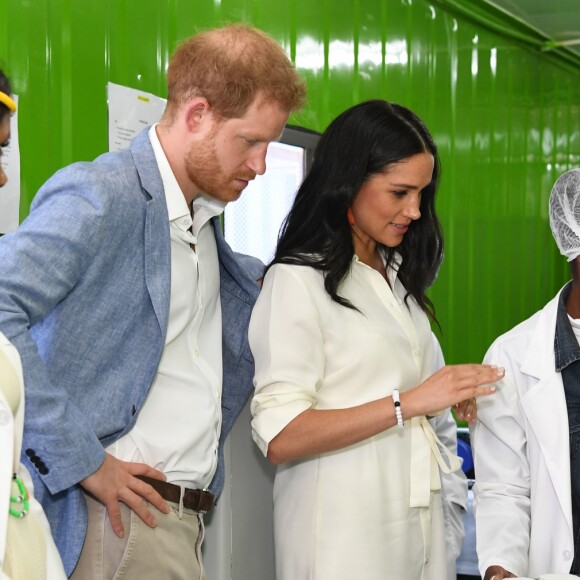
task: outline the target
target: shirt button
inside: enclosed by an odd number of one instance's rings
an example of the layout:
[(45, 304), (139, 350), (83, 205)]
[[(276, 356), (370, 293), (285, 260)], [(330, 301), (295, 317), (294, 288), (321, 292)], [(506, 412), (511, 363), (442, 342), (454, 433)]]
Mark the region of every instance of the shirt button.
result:
[(419, 355), (420, 357), (420, 349), (418, 348), (414, 348), (412, 352), (413, 352), (413, 355), (418, 357)]
[(569, 550), (565, 550), (563, 553), (563, 558), (566, 560), (570, 560), (572, 558), (572, 554)]
[(195, 357), (199, 357), (199, 354), (200, 356), (199, 350), (196, 349), (194, 352)]

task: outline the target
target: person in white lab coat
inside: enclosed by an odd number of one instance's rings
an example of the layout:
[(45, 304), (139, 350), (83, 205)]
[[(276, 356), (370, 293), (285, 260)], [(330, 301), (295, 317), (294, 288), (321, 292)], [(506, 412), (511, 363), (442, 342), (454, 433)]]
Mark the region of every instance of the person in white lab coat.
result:
[(556, 182), (550, 195), (550, 222), (553, 235), (561, 252), (571, 264), (572, 279), (543, 309), (496, 340), (484, 359), (505, 366), (505, 378), (498, 383), (495, 396), (478, 402), (478, 418), (472, 431), (476, 481), (474, 488), (477, 548), (480, 571), (485, 580), (559, 573), (580, 574), (580, 348), (578, 340), (580, 336), (580, 168), (564, 173)]
[[(434, 313), (425, 291), (434, 278), (442, 257), (442, 239), (434, 205), (439, 166), (436, 147), (427, 129), (414, 113), (399, 105), (377, 100), (355, 105), (332, 122), (319, 141), (312, 168), (300, 188), (281, 235), (273, 262), (251, 317), (249, 336), (256, 367), (252, 425), (254, 439), (264, 454), (278, 467), (274, 489), (274, 518), (277, 580), (352, 580), (441, 580), (448, 577), (439, 470), (449, 471), (427, 417), (477, 395), (491, 394), (493, 389), (483, 385), (496, 380), (503, 371), (482, 365), (447, 366), (434, 374), (434, 348), (427, 313)], [(450, 462), (459, 468), (459, 461), (451, 455)]]
[[(62, 564), (51, 535), (49, 525), (41, 506), (34, 498), (31, 478), (25, 467), (20, 464), (24, 411), (24, 397), (22, 373), (19, 354), (1, 332), (0, 334), (0, 543), (0, 580), (61, 580), (66, 578)], [(10, 115), (16, 111), (16, 104), (11, 94), (10, 84), (5, 74), (0, 69), (0, 162), (2, 149), (10, 140)], [(0, 164), (0, 187), (6, 184), (7, 178)]]

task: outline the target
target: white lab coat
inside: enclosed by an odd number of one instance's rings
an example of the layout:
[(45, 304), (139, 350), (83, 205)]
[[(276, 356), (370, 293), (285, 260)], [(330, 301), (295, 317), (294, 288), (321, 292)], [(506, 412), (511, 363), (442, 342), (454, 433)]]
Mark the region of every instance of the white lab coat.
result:
[[(1, 444), (0, 461), (0, 580), (10, 580), (4, 569), (4, 563), (7, 539), (7, 529), (10, 516), (9, 511), (12, 474), (17, 470), (30, 494), (30, 512), (40, 524), (46, 538), (46, 580), (66, 580), (66, 575), (59, 555), (50, 533), (50, 527), (40, 504), (34, 498), (31, 478), (25, 467), (20, 464), (20, 455), (24, 415), (24, 393), (22, 389), (22, 371), (18, 354), (14, 348), (1, 332), (0, 335), (0, 350), (6, 355), (16, 372), (21, 390), (21, 401), (15, 417), (0, 387), (0, 440)], [(0, 381), (4, 377), (0, 373)]]
[(559, 292), (543, 309), (496, 340), (485, 357), (485, 362), (505, 366), (505, 378), (497, 384), (497, 392), (490, 396), (478, 398), (478, 419), (471, 436), (475, 465), (476, 483), (474, 487), (477, 548), (481, 575), (491, 565), (499, 565), (517, 575), (537, 577), (543, 574), (568, 573), (572, 563), (574, 552), (572, 525), (569, 438), (566, 402), (561, 375), (555, 371), (554, 340)]

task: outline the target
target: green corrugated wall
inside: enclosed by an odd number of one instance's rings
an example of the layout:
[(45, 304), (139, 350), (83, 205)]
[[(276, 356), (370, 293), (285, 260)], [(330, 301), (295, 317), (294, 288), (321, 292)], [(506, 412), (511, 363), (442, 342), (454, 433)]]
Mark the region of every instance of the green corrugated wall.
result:
[(580, 163), (580, 72), (566, 67), (446, 7), (445, 1), (403, 0), (0, 0), (0, 63), (10, 75), (20, 99), (20, 137), (22, 161), (22, 217), (26, 215), (36, 190), (55, 170), (75, 160), (90, 160), (107, 148), (106, 82), (110, 81), (165, 96), (164, 71), (175, 43), (196, 30), (235, 21), (246, 21), (272, 34), (288, 51), (309, 84), (309, 105), (291, 121), (321, 131), (340, 111), (361, 100), (379, 97), (400, 102), (417, 111), (432, 129), (440, 148), (444, 171), (438, 205), (446, 237), (446, 259), (432, 293), (443, 329), (442, 342), (448, 362), (479, 361), (493, 338), (542, 306), (568, 278), (568, 267), (557, 251), (549, 230), (546, 208), (550, 187), (559, 173)]

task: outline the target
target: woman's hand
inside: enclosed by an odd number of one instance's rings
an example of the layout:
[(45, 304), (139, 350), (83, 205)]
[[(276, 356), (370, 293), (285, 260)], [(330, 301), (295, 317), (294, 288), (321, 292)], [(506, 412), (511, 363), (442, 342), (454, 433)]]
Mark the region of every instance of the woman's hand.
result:
[[(448, 365), (439, 370), (414, 389), (401, 393), (401, 406), (404, 416), (434, 415), (441, 410), (472, 399), (481, 396), (491, 395), (496, 389), (494, 383), (502, 379), (505, 373), (504, 369), (493, 365), (463, 364), (465, 365)], [(472, 407), (468, 404), (462, 408), (464, 413), (473, 415)]]
[[(304, 411), (297, 416), (271, 440), (268, 446), (268, 458), (274, 465), (304, 457), (337, 450), (359, 442), (393, 427), (397, 424), (394, 405), (391, 396), (382, 398), (352, 407), (322, 410), (311, 408)], [(423, 415), (434, 415), (439, 411), (475, 397), (492, 394), (496, 387), (490, 384), (501, 379), (505, 370), (489, 365), (473, 365), (445, 366), (417, 387), (400, 393), (401, 408), (404, 420)]]

